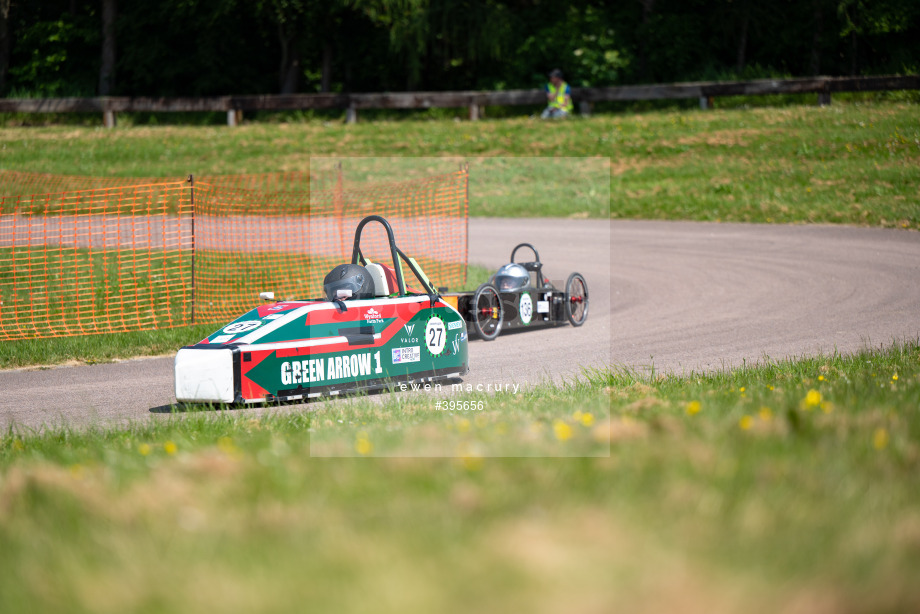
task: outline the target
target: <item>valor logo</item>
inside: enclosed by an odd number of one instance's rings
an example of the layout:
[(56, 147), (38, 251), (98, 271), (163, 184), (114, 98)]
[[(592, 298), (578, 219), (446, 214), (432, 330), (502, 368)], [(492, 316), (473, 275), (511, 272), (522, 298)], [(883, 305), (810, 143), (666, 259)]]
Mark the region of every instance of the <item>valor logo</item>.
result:
[(400, 341), (403, 343), (417, 343), (419, 342), (418, 338), (412, 336), (412, 334), (416, 325), (414, 324), (405, 324), (404, 329), (407, 336), (400, 337)]
[(453, 354), (455, 355), (459, 354), (460, 345), (461, 339), (460, 340), (460, 335), (458, 335), (453, 339), (452, 344)]
[(400, 342), (405, 343), (418, 343), (418, 337), (413, 337), (411, 332), (415, 330), (415, 324), (404, 324), (402, 329), (406, 331), (406, 336), (399, 338)]

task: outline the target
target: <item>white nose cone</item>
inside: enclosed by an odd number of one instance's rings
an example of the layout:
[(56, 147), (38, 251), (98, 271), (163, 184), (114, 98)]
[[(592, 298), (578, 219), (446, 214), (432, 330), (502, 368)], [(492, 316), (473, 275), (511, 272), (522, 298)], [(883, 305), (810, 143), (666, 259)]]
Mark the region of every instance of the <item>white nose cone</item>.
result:
[(175, 360), (175, 391), (177, 402), (232, 403), (234, 399), (233, 356), (231, 349), (207, 349), (183, 348), (178, 351)]

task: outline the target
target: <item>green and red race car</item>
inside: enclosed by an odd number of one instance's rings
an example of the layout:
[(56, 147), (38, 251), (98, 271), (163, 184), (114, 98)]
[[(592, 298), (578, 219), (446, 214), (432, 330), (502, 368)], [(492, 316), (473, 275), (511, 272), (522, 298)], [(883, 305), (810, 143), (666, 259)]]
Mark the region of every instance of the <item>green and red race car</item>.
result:
[[(356, 229), (351, 263), (337, 266), (324, 280), (325, 299), (274, 302), (257, 307), (195, 344), (181, 348), (175, 357), (175, 392), (178, 402), (236, 404), (287, 401), (390, 388), (403, 383), (425, 383), (462, 376), (468, 372), (468, 343), (466, 322), (454, 306), (444, 300), (413, 258), (408, 257), (397, 247), (389, 222), (374, 214), (363, 219)], [(384, 225), (393, 266), (367, 261), (360, 248), (362, 229), (371, 221)], [(408, 291), (403, 271), (411, 271), (423, 290), (417, 293)]]

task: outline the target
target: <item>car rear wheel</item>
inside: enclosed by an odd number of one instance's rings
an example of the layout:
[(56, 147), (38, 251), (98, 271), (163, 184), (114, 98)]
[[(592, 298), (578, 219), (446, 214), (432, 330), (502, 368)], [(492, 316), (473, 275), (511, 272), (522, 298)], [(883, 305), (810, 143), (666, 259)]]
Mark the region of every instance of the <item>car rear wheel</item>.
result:
[(475, 331), (483, 340), (490, 341), (496, 338), (501, 330), (503, 314), (500, 296), (497, 289), (492, 284), (482, 284), (475, 292), (472, 303), (472, 321)]
[(588, 299), (588, 289), (584, 277), (578, 273), (572, 273), (569, 277), (566, 283), (565, 306), (565, 313), (568, 320), (573, 326), (581, 326), (585, 321), (587, 317), (589, 304)]

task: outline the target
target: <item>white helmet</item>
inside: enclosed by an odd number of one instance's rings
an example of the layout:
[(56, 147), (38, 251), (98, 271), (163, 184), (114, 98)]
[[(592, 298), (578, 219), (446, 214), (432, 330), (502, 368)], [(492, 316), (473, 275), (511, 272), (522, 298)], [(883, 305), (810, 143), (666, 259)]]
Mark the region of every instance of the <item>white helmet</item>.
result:
[(500, 292), (505, 292), (514, 291), (526, 287), (530, 281), (530, 276), (528, 272), (522, 265), (513, 263), (501, 267), (492, 278), (492, 282)]

